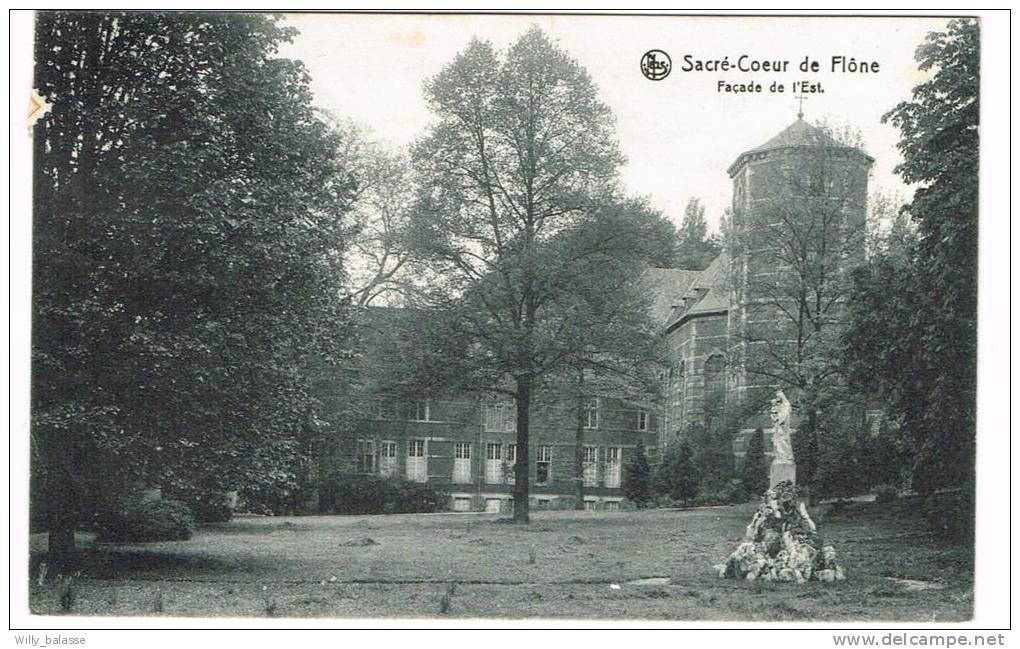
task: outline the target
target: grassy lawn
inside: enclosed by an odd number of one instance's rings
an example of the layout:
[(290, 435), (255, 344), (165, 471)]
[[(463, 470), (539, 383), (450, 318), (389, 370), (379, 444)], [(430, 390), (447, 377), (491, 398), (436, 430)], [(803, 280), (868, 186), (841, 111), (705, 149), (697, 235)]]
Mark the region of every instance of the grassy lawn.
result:
[[(81, 554), (81, 575), (73, 580), (73, 614), (92, 615), (274, 616), (285, 617), (438, 617), (447, 592), (449, 617), (656, 619), (710, 620), (957, 621), (971, 618), (973, 602), (972, 563), (967, 549), (944, 545), (927, 533), (909, 501), (892, 507), (866, 503), (853, 504), (837, 514), (820, 507), (813, 512), (827, 541), (834, 545), (849, 576), (845, 582), (794, 584), (719, 580), (711, 568), (736, 546), (754, 509), (752, 505), (672, 511), (609, 512), (535, 512), (531, 526), (519, 527), (494, 514), (464, 514), (247, 518), (201, 528), (190, 541), (137, 545), (95, 545)], [(30, 605), (35, 614), (60, 614), (60, 589), (51, 576), (45, 584), (30, 583)], [(653, 577), (669, 577), (669, 584), (635, 585), (626, 582)], [(42, 537), (33, 539), (33, 548), (45, 547)]]

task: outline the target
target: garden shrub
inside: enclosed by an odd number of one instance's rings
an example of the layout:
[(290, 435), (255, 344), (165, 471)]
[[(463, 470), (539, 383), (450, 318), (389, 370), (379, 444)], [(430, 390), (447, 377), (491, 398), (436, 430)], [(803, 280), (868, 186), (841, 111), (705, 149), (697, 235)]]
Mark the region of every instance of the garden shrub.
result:
[(899, 495), (899, 490), (894, 485), (885, 484), (876, 486), (873, 490), (875, 497), (875, 502), (881, 504), (887, 504), (895, 501)]
[(577, 498), (573, 496), (561, 496), (555, 498), (547, 505), (547, 509), (561, 511), (572, 510), (576, 509), (577, 502)]
[(198, 523), (225, 522), (232, 520), (233, 515), (233, 510), (230, 506), (227, 500), (226, 494), (222, 492), (217, 492), (198, 495), (188, 503)]
[(329, 479), (324, 483), (320, 499), (321, 510), (344, 514), (427, 513), (438, 511), (443, 508), (446, 502), (446, 496), (427, 484), (415, 482), (395, 477), (386, 478), (378, 476), (360, 475), (356, 476), (336, 476)]
[(298, 514), (302, 512), (306, 494), (305, 489), (294, 480), (282, 478), (277, 480), (242, 490), (239, 496), (238, 511), (256, 514), (275, 516)]
[(180, 501), (170, 500), (155, 500), (147, 502), (131, 501), (116, 507), (102, 516), (97, 527), (98, 540), (106, 542), (148, 542), (182, 540), (188, 540), (194, 531), (195, 519), (189, 507)]
[(656, 496), (650, 503), (651, 508), (664, 509), (684, 508), (688, 505), (682, 501), (673, 499), (666, 496)]
[(709, 506), (734, 504), (747, 502), (748, 498), (748, 494), (741, 479), (733, 479), (726, 486), (719, 490), (697, 495), (690, 504), (697, 506)]

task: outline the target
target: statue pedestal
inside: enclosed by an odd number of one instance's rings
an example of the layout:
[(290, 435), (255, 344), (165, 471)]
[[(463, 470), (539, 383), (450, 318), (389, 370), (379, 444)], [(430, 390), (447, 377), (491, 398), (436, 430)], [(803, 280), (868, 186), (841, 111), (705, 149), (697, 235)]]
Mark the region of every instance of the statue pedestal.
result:
[(795, 462), (774, 462), (770, 466), (770, 473), (769, 488), (773, 488), (778, 484), (784, 481), (789, 481), (793, 484), (796, 484), (796, 466)]

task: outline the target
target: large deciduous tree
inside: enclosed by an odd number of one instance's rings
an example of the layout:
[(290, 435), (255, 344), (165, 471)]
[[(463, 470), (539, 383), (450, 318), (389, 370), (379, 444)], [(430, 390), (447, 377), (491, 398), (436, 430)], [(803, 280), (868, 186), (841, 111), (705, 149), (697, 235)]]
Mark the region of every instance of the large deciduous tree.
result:
[(890, 402), (914, 448), (913, 483), (923, 493), (958, 485), (973, 499), (976, 410), (976, 349), (979, 80), (979, 27), (973, 20), (953, 20), (944, 31), (931, 33), (915, 53), (920, 70), (932, 73), (928, 80), (914, 88), (912, 99), (899, 104), (883, 117), (900, 129), (902, 136), (898, 146), (904, 158), (896, 169), (906, 182), (919, 185), (906, 209), (917, 229), (918, 243), (907, 260), (903, 254), (884, 256), (858, 274), (852, 305), (853, 325), (847, 335), (847, 360), (855, 384), (882, 393)]
[(386, 301), (398, 294), (405, 280), (413, 248), (406, 239), (414, 193), (408, 161), (405, 156), (393, 152), (372, 139), (367, 129), (350, 121), (334, 120), (341, 139), (339, 163), (349, 175), (353, 185), (352, 208), (346, 219), (349, 231), (347, 239), (348, 247), (345, 259), (348, 276), (348, 299), (359, 308)]
[(310, 356), (329, 359), (339, 351), (348, 316), (340, 299), (343, 281), (341, 223), (353, 189), (337, 163), (338, 138), (315, 116), (302, 64), (276, 57), (277, 46), (293, 35), (274, 18), (249, 14), (41, 12), (36, 27), (36, 86), (54, 107), (35, 127), (32, 430), (33, 515), (51, 531), (51, 552), (57, 557), (73, 550), (73, 528), (105, 498), (131, 485), (161, 486), (167, 495), (185, 497), (213, 490), (293, 486), (302, 433), (314, 425), (314, 406), (302, 367)]
[(476, 388), (504, 390), (514, 398), (517, 410), (517, 454), (514, 491), (514, 519), (528, 521), (529, 417), (536, 381), (563, 362), (567, 352), (558, 333), (564, 323), (556, 302), (577, 279), (572, 272), (584, 250), (564, 254), (557, 236), (589, 219), (608, 203), (615, 192), (617, 171), (622, 159), (614, 137), (614, 120), (608, 107), (599, 101), (589, 74), (535, 26), (502, 53), (488, 43), (476, 39), (425, 86), (425, 96), (437, 120), (414, 149), (414, 158), (422, 188), (413, 231), (436, 281), (431, 290), (419, 293), (456, 320), (455, 330), (464, 353), (455, 359), (461, 379)]
[(559, 345), (559, 367), (550, 366), (541, 383), (550, 393), (572, 395), (575, 421), (575, 507), (583, 510), (585, 493), (584, 476), (586, 465), (593, 461), (584, 457), (586, 429), (592, 424), (587, 418), (593, 402), (601, 398), (615, 399), (648, 413), (654, 411), (658, 388), (657, 374), (663, 351), (664, 338), (659, 324), (652, 318), (651, 297), (644, 276), (649, 264), (654, 262), (660, 251), (645, 247), (668, 222), (650, 213), (646, 219), (634, 219), (635, 212), (613, 203), (550, 243), (560, 249), (562, 258), (576, 260), (572, 267), (564, 270), (559, 293), (553, 300), (547, 313), (549, 320), (559, 323), (549, 345)]

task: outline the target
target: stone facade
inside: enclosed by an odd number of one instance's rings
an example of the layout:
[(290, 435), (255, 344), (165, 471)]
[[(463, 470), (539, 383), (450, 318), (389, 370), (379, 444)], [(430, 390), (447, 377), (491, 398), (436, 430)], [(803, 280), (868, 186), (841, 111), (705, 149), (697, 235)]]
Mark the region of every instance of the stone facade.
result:
[[(449, 495), (451, 510), (511, 512), (516, 438), (516, 411), (512, 400), (504, 396), (469, 393), (439, 395), (408, 401), (379, 396), (370, 388), (362, 392), (376, 395), (350, 407), (341, 400), (323, 399), (325, 417), (315, 451), (317, 475), (391, 475), (426, 483)], [(606, 395), (588, 399), (582, 414), (585, 461), (585, 509), (613, 510), (621, 507), (623, 469), (641, 444), (654, 457), (660, 420), (652, 404), (639, 404)], [(575, 401), (553, 397), (549, 401), (532, 404), (529, 447), (530, 496), (532, 508), (570, 508), (576, 500), (575, 464), (578, 417)], [(361, 366), (370, 370), (393, 361), (385, 356), (395, 337), (416, 320), (406, 310), (382, 307), (369, 309), (363, 314)], [(330, 382), (325, 380), (320, 394), (326, 396)]]
[[(429, 399), (411, 403), (380, 403), (376, 415), (359, 419), (349, 433), (323, 436), (319, 456), (323, 461), (320, 472), (331, 471), (347, 475), (368, 474), (397, 476), (429, 484), (450, 495), (452, 509), (510, 511), (515, 453), (515, 412), (511, 401), (463, 396), (445, 399)], [(640, 443), (653, 448), (656, 443), (657, 414), (617, 399), (603, 397), (592, 400), (585, 414), (584, 448), (588, 457), (585, 469), (585, 506), (589, 509), (617, 509), (623, 499), (622, 471)], [(537, 508), (566, 507), (575, 495), (576, 408), (556, 403), (533, 409), (529, 449), (529, 464), (532, 505)]]
[[(722, 433), (727, 414), (738, 410), (755, 390), (772, 392), (777, 386), (748, 371), (749, 363), (757, 362), (760, 350), (782, 342), (790, 333), (774, 323), (784, 303), (767, 294), (767, 287), (789, 270), (780, 253), (790, 242), (768, 237), (772, 222), (830, 213), (833, 228), (863, 224), (870, 158), (860, 150), (838, 144), (818, 129), (800, 119), (763, 145), (742, 153), (728, 170), (733, 182), (732, 223), (724, 252), (704, 270), (650, 269), (646, 275), (655, 317), (665, 328), (667, 347), (661, 370), (662, 399), (655, 407), (605, 396), (594, 399), (585, 415), (585, 507), (593, 509), (616, 509), (623, 502), (622, 471), (640, 443), (646, 447), (653, 463), (663, 448), (695, 426)], [(510, 511), (515, 440), (515, 411), (511, 400), (468, 394), (443, 395), (404, 403), (382, 399), (360, 404), (329, 403), (329, 381), (323, 386), (324, 401), (333, 414), (320, 436), (318, 473), (395, 475), (426, 482), (450, 494), (450, 508), (458, 510)], [(564, 507), (575, 494), (576, 405), (555, 399), (532, 408), (529, 466), (533, 507)], [(381, 308), (368, 311), (376, 335), (368, 343), (369, 349), (386, 350), (389, 338), (416, 324), (406, 311)], [(737, 458), (743, 457), (749, 435), (758, 427), (765, 432), (766, 452), (771, 453), (771, 422), (765, 413), (750, 413), (739, 426), (732, 449)], [(848, 262), (863, 254), (863, 238), (859, 250), (849, 250)], [(763, 342), (750, 341), (754, 332)]]
[[(780, 312), (791, 304), (779, 296), (796, 260), (790, 258), (791, 232), (804, 238), (796, 243), (814, 256), (828, 259), (834, 272), (847, 272), (864, 254), (863, 236), (852, 248), (826, 258), (820, 248), (840, 238), (831, 233), (863, 226), (866, 213), (867, 181), (872, 159), (860, 150), (837, 143), (820, 130), (800, 119), (764, 144), (740, 155), (727, 171), (733, 181), (732, 214), (724, 252), (706, 269), (691, 276), (687, 270), (673, 270), (675, 276), (689, 282), (686, 288), (656, 299), (669, 301), (672, 309), (666, 323), (668, 354), (663, 380), (663, 427), (658, 444), (664, 446), (694, 425), (711, 427), (721, 425), (723, 413), (734, 413), (777, 387), (776, 381), (768, 377), (770, 354), (776, 356), (777, 347), (794, 336)], [(771, 453), (771, 432), (768, 418), (751, 413), (743, 422), (734, 443), (735, 456), (742, 457), (749, 435), (758, 427), (766, 432), (766, 451)], [(832, 319), (838, 322), (839, 304), (831, 308)]]

